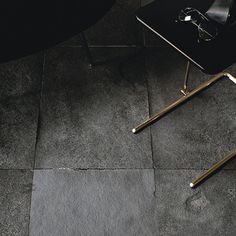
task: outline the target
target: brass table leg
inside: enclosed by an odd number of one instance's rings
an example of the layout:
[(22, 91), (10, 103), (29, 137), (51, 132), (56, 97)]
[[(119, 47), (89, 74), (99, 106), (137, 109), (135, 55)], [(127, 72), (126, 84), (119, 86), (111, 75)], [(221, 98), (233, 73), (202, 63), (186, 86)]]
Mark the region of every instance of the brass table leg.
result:
[(175, 108), (179, 106), (203, 90), (214, 84), (216, 82), (223, 78), (227, 78), (236, 83), (236, 78), (231, 75), (231, 74), (225, 72), (221, 72), (223, 73), (218, 74), (195, 89), (187, 93), (183, 96), (156, 114), (139, 125), (133, 129), (132, 130), (133, 134), (137, 133), (143, 129), (150, 125), (164, 116)]
[(182, 88), (181, 93), (185, 96), (187, 95), (188, 91), (188, 82), (190, 70), (190, 67), (191, 65), (189, 60), (187, 63), (185, 75), (183, 89)]
[(236, 149), (235, 149), (232, 151), (221, 160), (214, 165), (208, 170), (205, 172), (191, 183), (190, 182), (190, 187), (193, 188), (195, 187), (212, 174), (226, 163), (235, 157), (236, 157)]
[[(215, 76), (201, 85), (195, 89), (189, 92), (187, 88), (188, 77), (189, 73), (189, 63), (187, 66), (184, 84), (183, 90), (180, 91), (184, 94), (184, 96), (180, 98), (153, 116), (136, 127), (131, 132), (136, 133), (140, 131), (150, 125), (164, 116), (175, 108), (179, 106), (203, 90), (207, 88), (215, 83), (221, 79), (224, 78), (230, 79), (232, 82), (236, 84), (236, 78), (230, 74), (225, 72), (223, 72)], [(236, 149), (235, 149), (231, 152), (220, 161), (214, 165), (212, 167), (191, 183), (190, 182), (190, 187), (194, 187), (204, 180), (221, 167), (226, 163), (236, 156)]]

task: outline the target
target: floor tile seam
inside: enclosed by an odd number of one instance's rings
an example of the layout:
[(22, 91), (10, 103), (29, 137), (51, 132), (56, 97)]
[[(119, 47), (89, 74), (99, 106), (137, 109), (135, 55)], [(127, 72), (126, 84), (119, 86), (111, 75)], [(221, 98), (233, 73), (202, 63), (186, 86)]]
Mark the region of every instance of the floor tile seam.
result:
[[(100, 44), (102, 45), (89, 45), (89, 48), (140, 48), (143, 46), (139, 45), (115, 45), (117, 44), (111, 45), (104, 45)], [(81, 48), (84, 46), (80, 45), (59, 45), (54, 48)], [(149, 48), (153, 48), (153, 49), (157, 48), (156, 49), (166, 48), (168, 47), (159, 46), (147, 45), (144, 47)]]
[(38, 108), (37, 126), (36, 131), (35, 143), (34, 152), (33, 169), (35, 168), (36, 162), (37, 150), (39, 137), (40, 133), (41, 121), (42, 105), (43, 90), (43, 86), (45, 77), (45, 69), (46, 57), (46, 53), (44, 50), (43, 63), (42, 70), (41, 85), (39, 101)]
[(32, 202), (33, 190), (34, 174), (34, 170), (36, 161), (37, 147), (39, 135), (40, 129), (41, 116), (42, 102), (42, 97), (43, 83), (44, 79), (45, 65), (45, 52), (44, 50), (43, 61), (42, 70), (41, 81), (41, 85), (39, 98), (38, 111), (37, 123), (36, 130), (35, 140), (34, 151), (34, 157), (32, 165), (32, 180), (31, 191), (29, 211), (28, 231), (28, 235), (30, 235), (30, 231), (31, 213)]
[[(153, 170), (154, 186), (154, 197), (156, 194), (156, 188), (155, 171), (155, 161), (154, 156), (153, 139), (152, 131), (151, 127), (148, 127), (149, 130), (150, 142), (151, 155)], [(151, 103), (149, 85), (147, 68), (146, 59), (146, 57), (144, 53), (144, 57), (145, 63), (144, 61), (145, 70), (144, 68), (145, 72), (145, 77), (147, 93), (147, 97), (148, 113), (149, 118), (151, 115)]]
[[(83, 171), (87, 171), (85, 170), (92, 171), (102, 171), (106, 170), (107, 171), (126, 170), (154, 170), (155, 172), (158, 171), (182, 171), (180, 170), (187, 171), (205, 171), (209, 169), (205, 168), (204, 169), (198, 168), (151, 168), (153, 167), (147, 168), (78, 168), (60, 167), (54, 168), (49, 167), (47, 168), (32, 168), (34, 169), (26, 168), (0, 168), (0, 171), (31, 171), (38, 170), (36, 171), (43, 170), (66, 170)], [(236, 168), (229, 168), (227, 169), (223, 169), (220, 171), (236, 171)]]

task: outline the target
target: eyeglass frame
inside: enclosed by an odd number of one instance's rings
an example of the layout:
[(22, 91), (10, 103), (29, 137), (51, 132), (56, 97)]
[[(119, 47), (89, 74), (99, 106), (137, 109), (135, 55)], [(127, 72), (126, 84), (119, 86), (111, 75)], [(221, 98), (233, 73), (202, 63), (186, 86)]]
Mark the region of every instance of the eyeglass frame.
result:
[[(216, 32), (215, 36), (211, 34), (202, 28), (201, 29), (201, 24), (205, 22), (211, 23), (213, 25), (209, 19), (203, 14), (198, 10), (194, 8), (190, 7), (186, 7), (185, 9), (182, 9), (178, 16), (178, 20), (175, 21), (178, 22), (184, 22), (188, 23), (189, 22), (196, 26), (198, 28), (199, 38), (201, 40), (205, 42), (208, 42), (214, 39), (215, 39), (218, 34), (218, 32), (217, 28), (215, 28)], [(192, 17), (189, 15), (187, 14), (191, 12), (195, 12), (200, 18), (201, 19), (194, 20), (191, 18), (189, 19), (191, 20), (181, 20), (180, 18), (180, 14), (182, 13), (187, 16), (185, 18), (188, 16)], [(207, 39), (203, 39), (201, 36), (200, 32), (204, 32), (211, 37)], [(195, 23), (199, 21), (200, 20), (202, 20), (202, 22), (198, 23), (200, 24)], [(190, 11), (186, 13), (185, 10), (186, 10), (189, 9)], [(198, 42), (200, 42), (199, 40)]]

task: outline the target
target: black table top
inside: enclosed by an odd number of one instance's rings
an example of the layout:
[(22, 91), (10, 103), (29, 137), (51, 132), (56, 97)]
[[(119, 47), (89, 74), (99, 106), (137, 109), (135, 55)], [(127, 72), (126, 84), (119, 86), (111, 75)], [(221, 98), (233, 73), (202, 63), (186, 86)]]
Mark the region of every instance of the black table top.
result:
[(191, 24), (176, 22), (177, 21), (180, 10), (186, 7), (193, 7), (204, 13), (209, 7), (212, 4), (213, 0), (161, 0), (157, 0), (141, 8), (136, 15), (138, 20), (149, 29), (168, 43), (193, 63), (205, 73), (214, 74), (219, 73), (231, 65), (236, 61), (236, 27), (232, 27), (224, 32), (218, 35), (217, 38), (209, 42), (198, 42), (198, 32)]

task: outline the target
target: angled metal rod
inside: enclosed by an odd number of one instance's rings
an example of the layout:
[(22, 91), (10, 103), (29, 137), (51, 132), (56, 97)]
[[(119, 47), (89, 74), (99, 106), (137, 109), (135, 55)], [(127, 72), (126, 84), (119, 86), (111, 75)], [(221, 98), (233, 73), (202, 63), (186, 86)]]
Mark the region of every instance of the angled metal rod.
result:
[(191, 65), (189, 60), (187, 63), (185, 75), (183, 89), (181, 91), (182, 94), (186, 96), (187, 94), (188, 92), (189, 94), (188, 87), (188, 82), (190, 70), (190, 67)]
[(206, 179), (225, 164), (235, 157), (236, 157), (236, 149), (235, 149), (232, 151), (221, 160), (214, 165), (208, 170), (206, 171), (192, 182), (190, 183), (190, 187), (193, 188), (200, 184), (200, 183)]
[(232, 80), (235, 84), (236, 82), (236, 78), (231, 75), (231, 74), (225, 72), (221, 72), (223, 73), (218, 74), (195, 89), (191, 91), (184, 96), (180, 98), (162, 110), (133, 129), (132, 130), (133, 133), (135, 134), (153, 123), (158, 120), (177, 107), (181, 105), (188, 100), (198, 93), (212, 85), (216, 82), (223, 78), (226, 78)]

